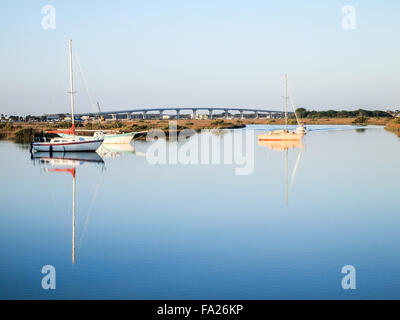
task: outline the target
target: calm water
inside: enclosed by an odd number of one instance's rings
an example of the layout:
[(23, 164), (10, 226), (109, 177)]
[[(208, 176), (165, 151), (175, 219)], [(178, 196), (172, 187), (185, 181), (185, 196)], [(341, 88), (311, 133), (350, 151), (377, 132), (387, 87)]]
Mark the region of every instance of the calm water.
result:
[[(52, 160), (48, 163), (30, 159), (29, 149), (9, 142), (0, 142), (0, 257), (0, 298), (52, 298), (203, 299), (329, 299), (400, 298), (400, 200), (398, 186), (400, 179), (400, 139), (381, 128), (369, 128), (361, 132), (347, 127), (315, 127), (304, 139), (303, 148), (295, 147), (286, 151), (280, 146), (259, 146), (254, 138), (254, 171), (251, 175), (235, 176), (235, 165), (150, 165), (145, 156), (149, 143), (137, 142), (120, 154), (116, 152), (79, 162)], [(76, 167), (75, 264), (72, 260), (72, 201), (73, 175), (67, 172), (53, 172), (46, 169)], [(350, 264), (357, 269), (357, 290), (343, 290), (341, 286), (341, 267)], [(42, 290), (42, 266), (48, 264), (56, 267), (56, 290)], [(288, 160), (288, 194), (286, 203), (286, 155)], [(254, 126), (248, 129), (261, 134), (260, 127)]]

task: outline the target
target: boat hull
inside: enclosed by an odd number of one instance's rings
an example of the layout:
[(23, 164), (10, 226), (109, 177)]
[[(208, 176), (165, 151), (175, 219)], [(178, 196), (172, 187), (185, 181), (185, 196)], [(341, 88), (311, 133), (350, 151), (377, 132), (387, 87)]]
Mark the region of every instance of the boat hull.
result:
[(132, 140), (135, 134), (135, 133), (131, 132), (133, 133), (114, 134), (106, 134), (104, 138), (104, 143), (107, 144), (129, 144)]
[(259, 134), (258, 137), (258, 141), (298, 141), (302, 139), (304, 135), (302, 134), (297, 133), (293, 132), (289, 132), (282, 130), (275, 130), (269, 132), (265, 134)]
[(40, 142), (36, 142), (32, 143), (32, 148), (37, 152), (94, 152), (100, 147), (104, 140), (94, 140), (92, 141), (86, 141), (70, 142), (58, 143)]

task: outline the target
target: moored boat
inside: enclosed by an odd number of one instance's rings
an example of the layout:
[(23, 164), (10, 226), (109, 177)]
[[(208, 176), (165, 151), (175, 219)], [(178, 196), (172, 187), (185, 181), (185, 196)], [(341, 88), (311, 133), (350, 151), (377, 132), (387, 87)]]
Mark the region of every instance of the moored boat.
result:
[(258, 136), (258, 140), (261, 141), (296, 141), (301, 140), (304, 134), (300, 134), (295, 132), (290, 132), (287, 130), (274, 130), (264, 134), (259, 134)]
[(94, 152), (100, 147), (104, 140), (98, 139), (85, 140), (78, 137), (71, 137), (69, 138), (53, 138), (49, 141), (37, 142), (33, 142), (32, 145), (33, 150), (40, 152)]
[(100, 147), (104, 140), (104, 136), (100, 136), (84, 138), (75, 135), (74, 114), (74, 101), (73, 96), (74, 92), (73, 87), (73, 80), (72, 57), (72, 40), (69, 40), (69, 53), (70, 75), (70, 90), (71, 116), (72, 124), (70, 130), (64, 130), (48, 131), (45, 133), (65, 134), (69, 136), (65, 137), (57, 137), (49, 139), (45, 137), (41, 137), (33, 142), (31, 144), (32, 149), (37, 152), (81, 152), (88, 151), (92, 152), (97, 150)]
[(135, 132), (129, 132), (127, 133), (104, 134), (104, 143), (107, 144), (129, 144), (132, 140), (135, 134)]
[[(89, 136), (78, 136), (81, 138), (85, 140), (92, 138), (104, 138), (103, 144), (128, 144), (132, 141), (134, 136), (135, 136), (136, 132), (120, 133), (106, 133), (103, 131), (95, 131), (93, 137)], [(70, 138), (72, 135), (64, 133), (58, 133), (59, 136), (65, 138)], [(80, 130), (83, 131), (87, 131), (85, 130)]]
[(285, 74), (284, 98), (285, 100), (285, 129), (283, 130), (272, 130), (267, 133), (258, 135), (258, 140), (261, 141), (294, 141), (301, 140), (303, 137), (305, 132), (293, 132), (289, 132), (288, 127), (287, 104), (288, 97), (287, 92), (287, 74)]

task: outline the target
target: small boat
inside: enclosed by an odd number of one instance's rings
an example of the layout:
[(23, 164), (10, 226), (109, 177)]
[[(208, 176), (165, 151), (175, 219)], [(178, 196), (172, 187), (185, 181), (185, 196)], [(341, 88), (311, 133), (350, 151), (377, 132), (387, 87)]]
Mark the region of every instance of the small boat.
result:
[(35, 152), (83, 152), (89, 151), (94, 152), (100, 147), (104, 140), (104, 136), (89, 137), (85, 138), (75, 135), (74, 115), (73, 82), (72, 57), (72, 40), (69, 40), (69, 53), (70, 75), (70, 90), (71, 116), (72, 124), (70, 130), (64, 130), (48, 131), (45, 133), (65, 134), (69, 136), (63, 137), (57, 137), (49, 139), (45, 137), (41, 137), (33, 142), (31, 143), (31, 147)]
[[(130, 144), (133, 139), (133, 138), (136, 134), (146, 132), (146, 131), (137, 132), (115, 133), (107, 133), (107, 131), (105, 131), (95, 130), (93, 137), (89, 136), (78, 136), (81, 138), (86, 140), (92, 138), (104, 138), (104, 144)], [(59, 136), (65, 138), (70, 138), (71, 136), (70, 134), (62, 133), (58, 133)], [(92, 130), (76, 130), (79, 131), (94, 131)]]
[[(103, 143), (106, 144), (128, 144), (132, 141), (134, 136), (135, 136), (136, 132), (120, 133), (107, 133), (103, 131), (95, 131), (93, 137), (89, 136), (78, 136), (81, 138), (86, 140), (92, 138), (97, 138), (101, 139), (102, 138), (104, 139)], [(58, 133), (59, 136), (65, 138), (70, 138), (71, 136), (70, 134), (60, 133)], [(85, 130), (79, 130), (82, 131), (87, 131)], [(89, 131), (93, 131), (91, 130), (86, 130)]]
[[(108, 134), (104, 134), (104, 143), (107, 144), (129, 144), (132, 140), (135, 134), (135, 132), (131, 132), (127, 133), (122, 133)], [(95, 134), (96, 135), (97, 131)]]
[(285, 74), (285, 97), (284, 95), (285, 103), (285, 129), (283, 130), (272, 130), (265, 134), (259, 134), (258, 136), (258, 140), (261, 141), (292, 141), (301, 140), (304, 135), (304, 133), (294, 132), (289, 132), (288, 127), (287, 105), (288, 96), (287, 95), (287, 74)]

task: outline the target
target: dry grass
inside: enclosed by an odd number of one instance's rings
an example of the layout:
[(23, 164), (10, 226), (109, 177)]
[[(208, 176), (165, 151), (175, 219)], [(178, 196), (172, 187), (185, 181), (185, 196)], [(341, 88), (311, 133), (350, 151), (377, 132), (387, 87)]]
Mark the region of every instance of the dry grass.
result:
[[(265, 124), (284, 125), (285, 119), (269, 119), (261, 118), (259, 119), (233, 119), (229, 120), (217, 119), (202, 120), (184, 119), (177, 121), (178, 131), (185, 129), (191, 129), (198, 132), (203, 129), (220, 129), (239, 128), (249, 124)], [(152, 129), (159, 129), (167, 132), (169, 129), (169, 120), (150, 119), (152, 120), (135, 120), (103, 121), (100, 125), (98, 122), (78, 124), (77, 129), (117, 129), (123, 132), (144, 131)], [(20, 123), (8, 124), (2, 123), (0, 127), (0, 139), (15, 139), (16, 134), (20, 129), (32, 128), (36, 133), (44, 130), (53, 130), (56, 128), (64, 128), (69, 127), (69, 123), (56, 123), (52, 124), (46, 123), (30, 123), (18, 122)], [(352, 125), (355, 118), (319, 118), (315, 119), (309, 118), (299, 120), (305, 124)], [(368, 118), (366, 124), (375, 125), (385, 125), (388, 130), (398, 132), (400, 127), (400, 123), (395, 123), (396, 120), (385, 118)], [(295, 119), (289, 119), (289, 124), (296, 124)]]
[(400, 118), (396, 118), (386, 123), (385, 129), (394, 133), (398, 136), (400, 137)]

